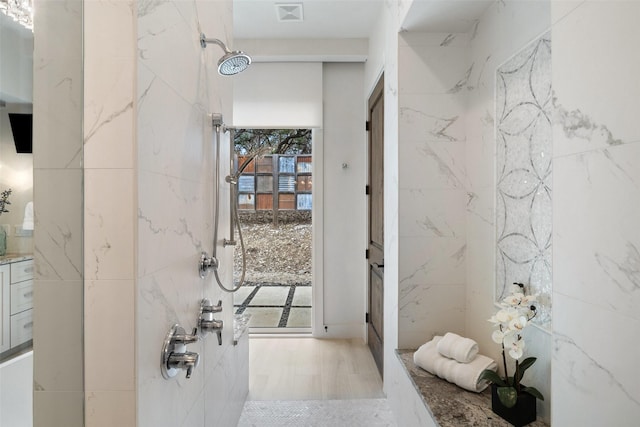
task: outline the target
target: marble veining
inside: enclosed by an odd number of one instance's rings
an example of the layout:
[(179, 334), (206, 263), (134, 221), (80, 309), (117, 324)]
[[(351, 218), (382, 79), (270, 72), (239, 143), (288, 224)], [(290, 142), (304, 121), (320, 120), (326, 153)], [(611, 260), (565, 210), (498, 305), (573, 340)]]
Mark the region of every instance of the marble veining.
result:
[(615, 138), (611, 130), (604, 125), (596, 123), (590, 116), (584, 113), (580, 109), (570, 110), (557, 103), (554, 97), (554, 124), (559, 125), (562, 129), (566, 137), (571, 139), (576, 138), (584, 140), (588, 142), (604, 142), (606, 145), (613, 146), (625, 143), (620, 139)]
[[(489, 388), (480, 394), (467, 391), (453, 384), (432, 375), (414, 364), (413, 359), (414, 350), (397, 350), (396, 353), (406, 373), (411, 379), (416, 391), (421, 397), (432, 417), (440, 427), (495, 427), (512, 426), (510, 424), (491, 411), (491, 396)], [(549, 426), (545, 422), (538, 420), (528, 425), (532, 427), (540, 427)]]
[(496, 277), (496, 299), (500, 301), (511, 283), (522, 282), (529, 286), (527, 292), (539, 294), (538, 315), (534, 321), (547, 328), (551, 320), (552, 222), (552, 137), (551, 44), (550, 33), (546, 33), (496, 70), (496, 101), (497, 175), (496, 226), (497, 230)]

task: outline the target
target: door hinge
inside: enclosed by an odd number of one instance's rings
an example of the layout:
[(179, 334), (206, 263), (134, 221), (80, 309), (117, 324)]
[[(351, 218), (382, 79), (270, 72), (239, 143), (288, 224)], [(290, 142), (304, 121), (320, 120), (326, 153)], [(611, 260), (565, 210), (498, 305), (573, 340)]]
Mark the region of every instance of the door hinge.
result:
[(365, 129), (366, 131), (370, 131), (370, 121), (366, 121), (365, 124)]
[(369, 313), (366, 313), (365, 316), (365, 321), (368, 325), (369, 321)]
[(365, 258), (368, 259), (369, 259), (369, 249), (366, 249), (365, 252)]
[(365, 195), (369, 195), (370, 193), (370, 187), (371, 186), (367, 185), (365, 187)]

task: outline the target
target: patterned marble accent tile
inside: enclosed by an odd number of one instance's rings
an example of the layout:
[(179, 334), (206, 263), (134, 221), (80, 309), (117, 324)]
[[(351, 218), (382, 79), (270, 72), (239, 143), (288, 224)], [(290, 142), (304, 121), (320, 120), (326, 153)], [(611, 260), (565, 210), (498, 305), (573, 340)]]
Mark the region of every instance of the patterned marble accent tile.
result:
[(317, 400), (295, 401), (247, 401), (237, 427), (264, 427), (307, 426), (311, 427), (332, 426), (370, 427), (375, 426), (382, 426), (395, 427), (396, 425), (392, 412), (385, 399), (360, 399), (356, 400)]

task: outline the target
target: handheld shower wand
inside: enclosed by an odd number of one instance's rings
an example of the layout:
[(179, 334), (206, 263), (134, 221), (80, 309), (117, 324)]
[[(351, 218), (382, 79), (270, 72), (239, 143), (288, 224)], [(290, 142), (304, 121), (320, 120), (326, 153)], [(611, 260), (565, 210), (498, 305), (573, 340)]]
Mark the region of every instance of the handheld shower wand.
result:
[(214, 196), (215, 202), (213, 248), (212, 255), (210, 258), (205, 251), (202, 253), (199, 265), (199, 273), (201, 278), (206, 278), (209, 269), (213, 269), (216, 281), (222, 290), (230, 293), (235, 292), (244, 284), (246, 271), (246, 249), (245, 247), (238, 215), (237, 197), (234, 197), (239, 175), (244, 168), (232, 175), (226, 176), (226, 181), (230, 183), (232, 187), (231, 214), (232, 218), (231, 223), (231, 233), (230, 240), (224, 239), (222, 246), (235, 245), (233, 225), (233, 218), (237, 227), (242, 255), (242, 271), (240, 279), (237, 285), (230, 288), (225, 287), (220, 279), (218, 272), (219, 262), (217, 258), (217, 249), (219, 222), (219, 218), (220, 166), (220, 156), (221, 134), (222, 128), (226, 132), (228, 129), (224, 126), (221, 114), (212, 114), (212, 123), (216, 130), (216, 158), (214, 174)]

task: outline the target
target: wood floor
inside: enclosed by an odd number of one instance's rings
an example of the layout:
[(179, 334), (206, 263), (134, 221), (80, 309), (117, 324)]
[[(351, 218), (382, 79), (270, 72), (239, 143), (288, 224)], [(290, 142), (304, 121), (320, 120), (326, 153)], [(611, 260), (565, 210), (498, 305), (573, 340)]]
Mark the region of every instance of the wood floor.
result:
[(299, 338), (265, 338), (252, 336), (250, 340), (250, 363), (249, 400), (305, 400), (383, 398), (382, 382), (371, 353), (362, 340), (350, 340)]

